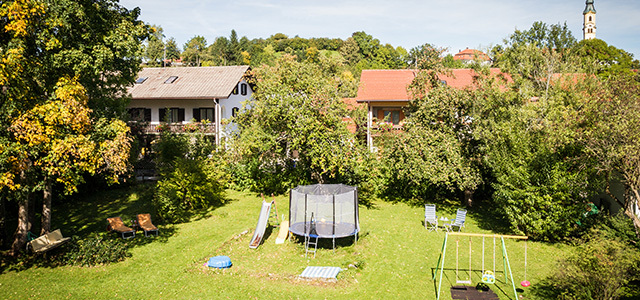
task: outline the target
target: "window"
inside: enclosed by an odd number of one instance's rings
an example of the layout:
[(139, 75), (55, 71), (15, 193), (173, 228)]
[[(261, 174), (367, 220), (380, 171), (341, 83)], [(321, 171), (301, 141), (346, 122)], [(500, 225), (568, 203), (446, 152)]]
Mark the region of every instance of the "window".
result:
[(241, 95), (243, 95), (243, 96), (247, 95), (247, 85), (245, 83), (241, 83), (243, 84), (240, 84), (241, 91)]
[(165, 121), (170, 123), (174, 123), (183, 122), (185, 118), (185, 109), (183, 108), (177, 108), (173, 107), (175, 108), (169, 108), (167, 109), (163, 108), (159, 109), (159, 113), (160, 119), (161, 121)]
[(237, 107), (233, 107), (232, 110), (232, 117), (236, 117), (239, 111), (239, 108)]
[(151, 120), (151, 109), (145, 108), (129, 108), (128, 111), (130, 118), (131, 121), (139, 121), (137, 122), (143, 121), (150, 122)]
[(400, 120), (400, 111), (396, 110), (392, 111), (384, 111), (384, 119), (385, 121), (393, 123), (394, 125), (398, 125)]
[(167, 84), (171, 84), (175, 82), (178, 78), (178, 76), (171, 76), (163, 83)]
[(214, 108), (194, 108), (193, 111), (193, 118), (197, 120), (197, 121), (201, 121), (206, 120), (211, 122), (215, 121), (214, 112)]
[(147, 80), (149, 78), (147, 77), (139, 77), (136, 81), (135, 83), (137, 84), (141, 84)]
[(589, 16), (589, 22), (593, 21), (592, 20), (592, 16)]
[(234, 95), (238, 95), (238, 86), (236, 86), (233, 91), (232, 94)]

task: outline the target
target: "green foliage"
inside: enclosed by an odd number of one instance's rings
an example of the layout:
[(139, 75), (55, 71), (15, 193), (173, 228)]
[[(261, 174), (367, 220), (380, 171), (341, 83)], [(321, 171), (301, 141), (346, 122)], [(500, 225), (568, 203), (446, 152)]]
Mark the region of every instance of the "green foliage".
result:
[(86, 267), (107, 264), (121, 261), (131, 256), (129, 246), (126, 241), (121, 238), (119, 234), (109, 233), (91, 233), (88, 237), (80, 239), (75, 236), (69, 248), (65, 253), (63, 259), (66, 264)]
[(631, 281), (640, 279), (640, 253), (636, 247), (632, 247), (629, 243), (632, 239), (627, 239), (633, 227), (629, 219), (622, 216), (610, 217), (610, 224), (620, 224), (620, 220), (626, 220), (624, 228), (610, 227), (606, 225), (595, 228), (577, 248), (567, 257), (561, 260), (554, 274), (542, 281), (541, 286), (536, 288), (533, 292), (544, 298), (571, 299), (618, 299), (624, 296), (629, 297), (638, 297), (637, 287), (631, 286)]
[(155, 146), (157, 153), (157, 164), (162, 178), (158, 183), (153, 202), (160, 218), (169, 223), (185, 222), (195, 214), (206, 212), (210, 207), (222, 205), (224, 201), (224, 188), (228, 180), (226, 172), (227, 168), (226, 162), (219, 153), (212, 153), (212, 143), (199, 133), (185, 134), (177, 134), (165, 132)]
[(634, 74), (632, 70), (640, 68), (640, 62), (636, 59), (634, 59), (632, 54), (608, 44), (604, 41), (599, 39), (589, 39), (578, 42), (572, 49), (572, 54), (585, 58), (590, 59), (597, 69), (597, 73), (603, 78), (622, 73), (629, 75)]
[(183, 53), (182, 51), (183, 59), (184, 63), (188, 64), (192, 66), (200, 66), (202, 62), (207, 61), (209, 57), (208, 53), (205, 51), (207, 42), (205, 38), (201, 36), (195, 36), (185, 43)]
[(181, 158), (174, 161), (174, 168), (171, 172), (163, 173), (163, 178), (157, 183), (157, 189), (154, 199), (154, 204), (160, 218), (169, 223), (175, 223), (187, 221), (193, 215), (207, 210), (211, 207), (223, 204), (224, 198), (224, 186), (226, 179), (226, 175), (221, 161), (215, 161), (212, 159), (193, 159)]
[(349, 132), (343, 119), (346, 114), (346, 108), (338, 93), (336, 75), (332, 68), (322, 69), (315, 64), (307, 62), (297, 62), (293, 56), (285, 55), (277, 61), (275, 67), (264, 66), (256, 70), (257, 88), (254, 96), (256, 100), (250, 109), (239, 115), (236, 120), (241, 131), (234, 141), (232, 160), (240, 163), (235, 169), (237, 180), (245, 182), (249, 178), (251, 183), (245, 188), (266, 193), (281, 193), (296, 185), (314, 182), (326, 183), (342, 181), (346, 174), (352, 174), (364, 147), (355, 140), (353, 134)]

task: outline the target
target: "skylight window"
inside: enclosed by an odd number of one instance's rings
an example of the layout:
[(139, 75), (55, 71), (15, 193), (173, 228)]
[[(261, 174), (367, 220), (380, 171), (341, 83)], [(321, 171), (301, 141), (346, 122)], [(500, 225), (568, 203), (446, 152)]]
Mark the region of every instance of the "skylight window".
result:
[(178, 76), (171, 76), (163, 83), (167, 84), (171, 84), (175, 82), (178, 78)]
[(141, 84), (149, 78), (147, 77), (139, 77), (136, 81), (135, 83), (137, 84)]

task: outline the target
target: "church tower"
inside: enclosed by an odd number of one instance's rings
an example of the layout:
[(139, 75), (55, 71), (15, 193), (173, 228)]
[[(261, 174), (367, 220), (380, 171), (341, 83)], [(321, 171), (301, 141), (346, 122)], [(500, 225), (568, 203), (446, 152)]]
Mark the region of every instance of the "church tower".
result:
[(583, 13), (584, 18), (583, 27), (583, 39), (592, 39), (596, 38), (596, 11), (594, 7), (594, 0), (586, 0), (586, 7)]

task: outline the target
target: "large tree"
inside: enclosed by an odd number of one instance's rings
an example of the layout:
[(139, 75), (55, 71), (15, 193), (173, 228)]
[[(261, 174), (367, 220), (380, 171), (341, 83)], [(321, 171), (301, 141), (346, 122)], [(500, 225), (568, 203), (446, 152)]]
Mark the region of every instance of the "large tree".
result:
[(116, 175), (122, 171), (119, 159), (126, 156), (128, 140), (126, 126), (112, 118), (123, 115), (126, 102), (121, 98), (125, 93), (125, 86), (133, 82), (140, 67), (141, 41), (147, 37), (148, 28), (137, 19), (139, 13), (137, 9), (130, 11), (118, 5), (116, 1), (52, 1), (18, 0), (3, 2), (0, 12), (0, 58), (0, 84), (3, 88), (0, 94), (0, 136), (4, 145), (0, 149), (2, 195), (19, 202), (18, 226), (12, 248), (15, 253), (23, 248), (29, 223), (28, 216), (33, 207), (29, 207), (27, 199), (36, 192), (43, 192), (43, 232), (49, 231), (51, 205), (48, 184), (59, 182), (72, 192), (84, 172), (92, 172), (113, 167)]
[(352, 171), (358, 153), (354, 135), (348, 131), (343, 119), (346, 114), (346, 107), (339, 96), (335, 80), (316, 65), (308, 62), (297, 62), (295, 57), (285, 55), (272, 67), (266, 65), (256, 70), (257, 88), (254, 94), (255, 101), (250, 104), (250, 108), (236, 118), (240, 130), (235, 148), (239, 153), (238, 159), (253, 183), (252, 189), (265, 192), (283, 192), (296, 185), (312, 182), (328, 183), (336, 181)]
[(207, 42), (205, 38), (201, 36), (195, 36), (185, 43), (184, 48), (182, 53), (184, 62), (192, 66), (200, 66), (203, 61), (207, 60), (209, 56), (206, 52), (206, 46)]
[(164, 58), (165, 54), (165, 49), (164, 36), (162, 27), (155, 25), (151, 25), (152, 34), (150, 36), (145, 47), (144, 51), (144, 55), (148, 63), (152, 65), (159, 65)]
[[(623, 208), (624, 214), (632, 220), (636, 230), (636, 234), (640, 239), (640, 218), (636, 215), (634, 207), (640, 207), (640, 84), (629, 75), (620, 75), (606, 79), (603, 83), (593, 85), (587, 94), (585, 92), (586, 105), (585, 122), (589, 124), (580, 134), (581, 140), (585, 146), (587, 156), (596, 160), (595, 168), (606, 176), (606, 191), (612, 199), (618, 203)], [(624, 195), (616, 195), (611, 191), (610, 184), (617, 179), (625, 185)]]

